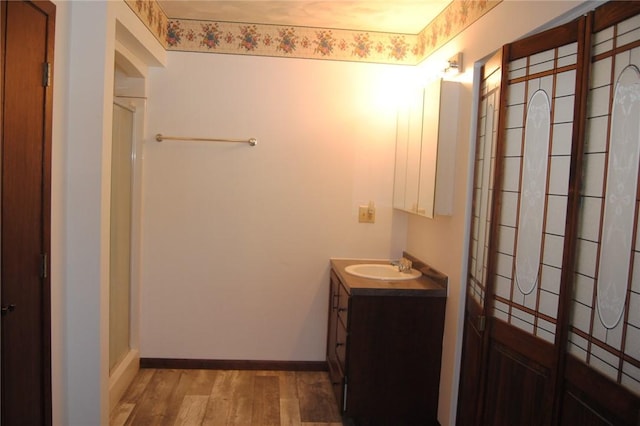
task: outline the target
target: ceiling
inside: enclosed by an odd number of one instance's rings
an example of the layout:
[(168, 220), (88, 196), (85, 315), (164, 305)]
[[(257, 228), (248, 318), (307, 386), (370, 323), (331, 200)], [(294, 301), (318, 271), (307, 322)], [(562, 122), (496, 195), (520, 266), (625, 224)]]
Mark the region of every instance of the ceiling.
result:
[(253, 1), (237, 0), (160, 0), (158, 2), (170, 19), (191, 19), (259, 24), (271, 24), (353, 30), (360, 31), (376, 31), (398, 33), (417, 34), (443, 10), (451, 0), (370, 0), (340, 1), (284, 0), (279, 1), (261, 0)]

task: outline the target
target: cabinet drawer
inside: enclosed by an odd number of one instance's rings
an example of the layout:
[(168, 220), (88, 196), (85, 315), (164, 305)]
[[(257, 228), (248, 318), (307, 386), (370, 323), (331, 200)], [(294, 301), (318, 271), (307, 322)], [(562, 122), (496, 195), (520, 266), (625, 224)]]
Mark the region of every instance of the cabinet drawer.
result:
[(334, 357), (332, 361), (336, 360), (336, 362), (329, 362), (328, 367), (328, 371), (331, 384), (337, 404), (342, 412), (343, 408), (344, 388), (344, 375), (338, 362), (337, 362), (337, 357)]
[(338, 317), (342, 320), (342, 324), (343, 324), (345, 328), (348, 327), (348, 318), (349, 298), (350, 296), (342, 285), (339, 286), (338, 310)]
[(345, 369), (347, 338), (347, 332), (345, 328), (342, 324), (338, 323), (337, 327), (337, 331), (336, 346), (335, 350), (340, 367), (343, 372), (346, 371)]

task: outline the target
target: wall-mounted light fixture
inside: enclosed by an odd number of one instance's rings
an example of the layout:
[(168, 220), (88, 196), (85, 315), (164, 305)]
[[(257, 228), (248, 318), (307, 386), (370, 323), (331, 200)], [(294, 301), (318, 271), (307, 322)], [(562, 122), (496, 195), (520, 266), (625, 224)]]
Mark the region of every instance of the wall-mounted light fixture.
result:
[(453, 76), (462, 73), (463, 69), (462, 52), (458, 52), (457, 54), (448, 59), (447, 64), (444, 70), (444, 74), (447, 76)]

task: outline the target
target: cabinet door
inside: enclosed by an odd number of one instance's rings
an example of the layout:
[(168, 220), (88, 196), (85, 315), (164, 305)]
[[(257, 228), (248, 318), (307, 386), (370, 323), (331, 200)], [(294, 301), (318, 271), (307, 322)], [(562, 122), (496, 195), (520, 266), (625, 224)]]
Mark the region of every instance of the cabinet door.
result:
[(445, 306), (445, 297), (381, 296), (351, 296), (350, 304), (347, 355), (346, 353), (347, 382), (345, 403), (346, 415), (363, 424), (388, 425), (436, 425)]
[(455, 148), (457, 140), (457, 123), (441, 123), (440, 117), (457, 117), (460, 92), (460, 84), (455, 82), (446, 82), (438, 79), (429, 84), (426, 88), (414, 91), (406, 105), (402, 106), (398, 112), (396, 142), (396, 155), (393, 206), (398, 209), (423, 216), (433, 218), (435, 214), (452, 215), (454, 169), (455, 161)]
[(438, 149), (438, 136), (441, 100), (441, 80), (436, 80), (428, 85), (424, 90), (422, 129), (421, 147), (420, 156), (420, 167), (418, 185), (418, 204), (417, 213), (432, 218), (434, 215), (434, 206), (436, 190), (436, 173)]
[(421, 147), (418, 204), (417, 214), (432, 218), (436, 215), (451, 215), (453, 207), (453, 183), (455, 176), (455, 152), (458, 134), (458, 124), (452, 119), (458, 116), (460, 91), (460, 83), (441, 80), (436, 80), (426, 87), (424, 93)]
[(328, 332), (327, 335), (327, 361), (330, 379), (339, 406), (342, 407), (343, 375), (343, 371), (340, 367), (336, 350), (337, 348), (337, 332), (339, 320), (338, 319), (339, 294), (340, 282), (333, 272), (331, 272), (330, 284), (329, 307)]
[(405, 210), (406, 187), (408, 173), (409, 131), (409, 105), (403, 105), (399, 107), (397, 114), (396, 134), (395, 170), (394, 175), (393, 207), (401, 210)]
[(399, 108), (397, 120), (396, 151), (393, 207), (401, 210), (418, 213), (418, 198), (420, 171), (420, 156), (422, 132), (423, 88), (412, 92), (406, 104)]
[(437, 162), (435, 166), (435, 187), (433, 215), (453, 215), (455, 168), (456, 149), (459, 127), (458, 123), (460, 99), (462, 95), (462, 87), (461, 83), (450, 81), (442, 81), (440, 85), (440, 92), (439, 117), (436, 130), (437, 134)]

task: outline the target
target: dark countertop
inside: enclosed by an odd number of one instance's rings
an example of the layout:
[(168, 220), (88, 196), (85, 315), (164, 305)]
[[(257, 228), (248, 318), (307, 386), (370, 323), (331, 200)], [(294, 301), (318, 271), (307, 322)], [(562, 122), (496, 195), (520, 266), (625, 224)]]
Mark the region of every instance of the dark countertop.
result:
[(413, 268), (421, 271), (423, 275), (416, 279), (397, 281), (388, 281), (364, 278), (353, 275), (346, 272), (345, 268), (350, 265), (357, 264), (389, 264), (388, 260), (342, 259), (331, 259), (331, 266), (351, 295), (386, 296), (442, 297), (446, 297), (447, 293), (447, 277), (414, 258), (404, 255), (414, 262)]

